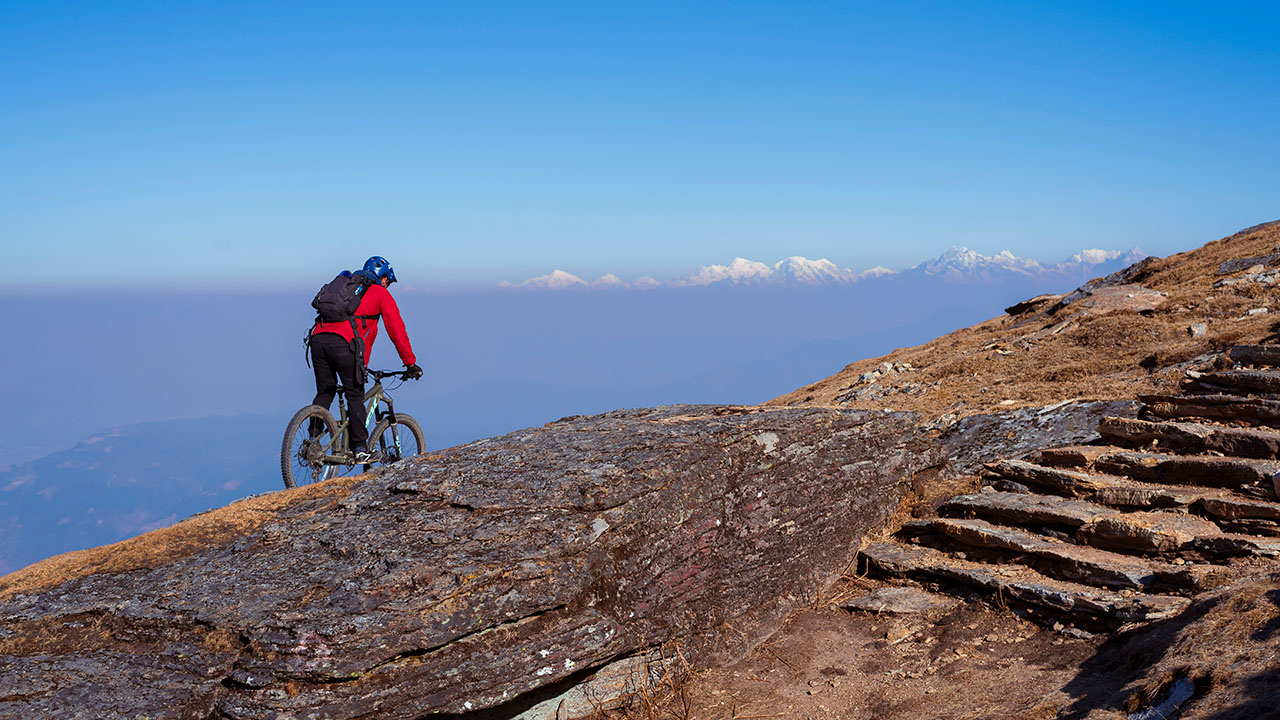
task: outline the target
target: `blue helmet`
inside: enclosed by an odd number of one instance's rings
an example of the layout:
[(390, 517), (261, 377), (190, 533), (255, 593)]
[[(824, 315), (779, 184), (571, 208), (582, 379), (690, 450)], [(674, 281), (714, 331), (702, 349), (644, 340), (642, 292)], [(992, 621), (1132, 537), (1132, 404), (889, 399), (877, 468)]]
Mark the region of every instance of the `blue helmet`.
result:
[(396, 277), (393, 269), (389, 262), (384, 258), (380, 256), (372, 256), (364, 263), (363, 271), (380, 281), (384, 277), (389, 280), (389, 284), (396, 282)]

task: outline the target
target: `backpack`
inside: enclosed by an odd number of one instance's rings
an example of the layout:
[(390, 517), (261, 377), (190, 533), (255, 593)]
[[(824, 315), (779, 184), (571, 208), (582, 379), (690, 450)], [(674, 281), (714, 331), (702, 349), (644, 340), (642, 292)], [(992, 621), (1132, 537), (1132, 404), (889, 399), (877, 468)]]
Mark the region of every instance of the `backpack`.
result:
[(319, 322), (329, 322), (353, 321), (353, 331), (355, 314), (363, 297), (364, 291), (372, 282), (368, 276), (362, 273), (353, 273), (344, 270), (319, 290), (312, 301), (312, 307), (317, 310)]
[(364, 381), (364, 365), (363, 361), (364, 347), (362, 336), (357, 328), (356, 320), (376, 319), (376, 315), (355, 315), (366, 289), (375, 282), (370, 274), (360, 271), (354, 273), (344, 270), (319, 290), (313, 299), (312, 306), (318, 313), (315, 321), (304, 337), (308, 367), (310, 364), (310, 338), (317, 324), (347, 321), (352, 325), (353, 337), (351, 348), (357, 359), (357, 375), (360, 382)]

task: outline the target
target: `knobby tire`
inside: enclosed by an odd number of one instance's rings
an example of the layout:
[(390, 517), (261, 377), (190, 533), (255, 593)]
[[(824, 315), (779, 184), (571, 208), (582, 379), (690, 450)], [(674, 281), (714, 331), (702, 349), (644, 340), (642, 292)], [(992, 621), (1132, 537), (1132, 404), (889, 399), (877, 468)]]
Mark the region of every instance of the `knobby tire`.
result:
[[(309, 439), (309, 423), (314, 418), (320, 420), (324, 426), (325, 432), (320, 438), (320, 442), (327, 443), (337, 433), (337, 423), (327, 409), (317, 405), (310, 405), (298, 410), (289, 422), (282, 442), (281, 465), (284, 484), (287, 489), (319, 481), (327, 477), (324, 464), (306, 464), (300, 454), (304, 450), (303, 442), (311, 443), (316, 442)], [(324, 453), (315, 451), (312, 445), (305, 446), (309, 455), (317, 457)]]
[(407, 414), (397, 412), (395, 416), (397, 429), (402, 441), (402, 447), (406, 438), (403, 432), (407, 430), (413, 439), (415, 447), (404, 451), (403, 455), (394, 455), (395, 451), (392, 439), (388, 432), (391, 428), (389, 421), (385, 418), (377, 423), (370, 438), (370, 447), (376, 447), (384, 453), (382, 464), (390, 465), (401, 459), (424, 453), (426, 449), (426, 443), (425, 434), (417, 420)]

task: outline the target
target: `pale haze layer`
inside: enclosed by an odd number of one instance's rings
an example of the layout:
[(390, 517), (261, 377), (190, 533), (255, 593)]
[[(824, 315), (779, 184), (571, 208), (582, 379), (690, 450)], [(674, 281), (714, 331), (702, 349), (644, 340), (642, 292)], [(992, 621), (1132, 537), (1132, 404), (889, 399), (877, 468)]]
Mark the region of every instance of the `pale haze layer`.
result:
[[(575, 415), (674, 403), (755, 404), (832, 374), (853, 359), (878, 356), (989, 317), (1008, 304), (1045, 291), (1064, 291), (1126, 262), (1118, 256), (1098, 264), (1040, 267), (1019, 258), (986, 257), (956, 247), (908, 272), (831, 285), (806, 285), (781, 262), (778, 282), (757, 282), (759, 274), (698, 285), (639, 287), (565, 285), (468, 291), (414, 292), (393, 287), (425, 378), (392, 389), (397, 411), (420, 419), (431, 450)], [(14, 295), (9, 307), (21, 317), (38, 317), (21, 352), (0, 356), (0, 371), (19, 380), (0, 390), (0, 404), (23, 411), (0, 416), (0, 574), (58, 552), (114, 542), (250, 494), (281, 489), (280, 446), (283, 430), (294, 411), (310, 402), (315, 389), (300, 340), (309, 326), (311, 292), (150, 291)], [(400, 367), (385, 334), (373, 347), (373, 367)], [(738, 269), (757, 270), (762, 264), (740, 263)]]

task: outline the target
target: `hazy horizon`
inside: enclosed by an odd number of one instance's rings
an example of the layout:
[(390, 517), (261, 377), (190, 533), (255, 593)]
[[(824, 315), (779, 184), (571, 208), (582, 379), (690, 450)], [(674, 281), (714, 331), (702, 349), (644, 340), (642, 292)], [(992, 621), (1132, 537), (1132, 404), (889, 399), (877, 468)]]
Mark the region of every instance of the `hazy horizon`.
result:
[[(181, 282), (163, 277), (124, 276), (101, 279), (98, 284), (88, 283), (67, 287), (45, 282), (28, 286), (14, 283), (0, 286), (0, 295), (78, 296), (127, 292), (158, 293), (187, 292), (201, 293), (215, 291), (299, 293), (314, 289), (334, 273), (343, 269), (358, 269), (364, 257), (360, 252), (334, 258), (330, 266), (312, 278), (299, 278), (295, 274), (270, 281), (244, 276), (218, 277), (202, 282)], [(706, 267), (729, 264), (738, 257), (771, 265), (795, 257), (813, 261), (830, 260), (839, 267), (857, 272), (878, 269), (887, 269), (893, 274), (905, 273), (942, 258), (952, 249), (971, 250), (988, 259), (1008, 250), (1004, 248), (972, 248), (966, 245), (945, 244), (934, 249), (932, 253), (892, 267), (868, 259), (852, 264), (830, 258), (807, 257), (793, 253), (781, 256), (751, 257), (735, 255), (702, 265), (688, 267), (666, 276), (656, 276), (620, 267), (596, 276), (576, 273), (571, 270), (577, 264), (570, 258), (550, 263), (544, 270), (527, 277), (504, 277), (473, 283), (447, 282), (431, 285), (408, 276), (394, 286), (394, 293), (449, 294), (518, 289), (521, 282), (556, 271), (567, 272), (589, 282), (605, 275), (614, 275), (628, 282), (642, 278), (653, 278), (661, 285), (667, 285)], [(1063, 255), (1029, 255), (1016, 257), (1037, 262), (1052, 274), (1055, 265), (1068, 263), (1081, 253), (1099, 250), (1121, 254), (1132, 253), (1147, 254), (1146, 249), (1136, 245), (1124, 247), (1091, 245), (1086, 242)], [(869, 277), (862, 282), (870, 282), (879, 278)], [(405, 274), (414, 270), (411, 266)]]
[[(412, 404), (430, 407), (430, 399), (449, 396), (450, 413), (470, 395), (495, 403), (494, 393), (475, 389), (511, 383), (516, 390), (533, 382), (542, 386), (546, 413), (538, 413), (534, 397), (512, 399), (518, 417), (534, 421), (547, 414), (610, 410), (617, 406), (685, 402), (758, 403), (825, 376), (869, 351), (893, 349), (854, 341), (875, 332), (918, 342), (949, 328), (926, 319), (938, 315), (957, 321), (986, 319), (1029, 292), (1069, 291), (1092, 275), (1010, 276), (997, 281), (978, 279), (958, 284), (938, 276), (892, 276), (839, 287), (762, 288), (738, 287), (661, 288), (640, 292), (511, 290), (496, 288), (413, 291), (392, 287), (427, 378), (400, 389)], [(311, 288), (211, 292), (197, 288), (181, 292), (153, 289), (10, 296), (18, 313), (42, 318), (22, 353), (0, 359), (0, 369), (28, 380), (4, 390), (6, 405), (25, 412), (0, 418), (0, 467), (71, 446), (86, 435), (110, 427), (159, 419), (195, 418), (295, 410), (314, 394), (311, 372), (304, 363), (302, 339), (311, 322)], [(443, 424), (451, 444), (481, 436), (455, 432), (464, 426), (474, 433), (517, 429), (509, 423)], [(812, 343), (842, 343), (848, 346), (811, 355), (821, 361), (775, 359)], [(374, 347), (372, 365), (401, 366), (383, 329)], [(742, 363), (774, 362), (772, 370), (730, 370)], [(585, 397), (581, 406), (553, 401), (556, 395)], [(1098, 274), (1115, 268), (1115, 262), (1089, 268)]]

